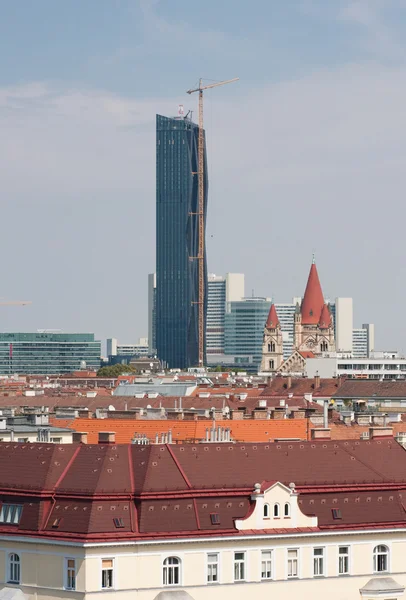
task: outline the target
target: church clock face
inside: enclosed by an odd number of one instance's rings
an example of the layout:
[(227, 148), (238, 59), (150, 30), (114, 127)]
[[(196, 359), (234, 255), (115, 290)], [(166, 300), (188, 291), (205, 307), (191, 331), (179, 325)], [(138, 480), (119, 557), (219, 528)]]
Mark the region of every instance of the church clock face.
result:
[(310, 340), (307, 340), (306, 344), (309, 348), (313, 348), (315, 345), (315, 343), (313, 339), (308, 339)]

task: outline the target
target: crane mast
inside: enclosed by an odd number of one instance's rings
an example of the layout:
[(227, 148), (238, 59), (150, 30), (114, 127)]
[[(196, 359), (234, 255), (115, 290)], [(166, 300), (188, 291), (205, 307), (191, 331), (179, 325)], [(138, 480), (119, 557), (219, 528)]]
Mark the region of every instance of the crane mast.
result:
[(204, 308), (205, 290), (206, 285), (204, 263), (205, 255), (205, 238), (204, 234), (205, 230), (204, 211), (204, 131), (203, 108), (203, 91), (209, 89), (237, 81), (239, 78), (217, 82), (204, 86), (202, 84), (202, 79), (200, 79), (198, 88), (188, 90), (187, 94), (199, 92), (198, 139), (198, 210), (197, 214), (198, 218), (198, 252), (197, 257), (190, 257), (198, 260), (198, 356), (199, 366), (203, 366), (204, 360), (205, 320)]

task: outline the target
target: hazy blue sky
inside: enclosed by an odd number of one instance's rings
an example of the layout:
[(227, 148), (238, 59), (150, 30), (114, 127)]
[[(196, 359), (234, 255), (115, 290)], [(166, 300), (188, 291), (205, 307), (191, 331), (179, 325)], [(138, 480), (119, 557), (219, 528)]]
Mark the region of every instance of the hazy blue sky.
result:
[(114, 336), (127, 343), (147, 333), (147, 274), (155, 269), (155, 113), (176, 114), (179, 102), (196, 111), (196, 98), (184, 94), (201, 77), (219, 80), (240, 76), (240, 82), (207, 93), (205, 109), (210, 178), (208, 236), (209, 271), (221, 274), (230, 271), (246, 273), (247, 294), (270, 295), (279, 303), (303, 292), (313, 251), (326, 297), (353, 296), (355, 305), (355, 323), (374, 322), (377, 328), (377, 347), (406, 349), (404, 312), (406, 287), (405, 235), (406, 133), (406, 0), (206, 0), (202, 2), (187, 0), (0, 0), (0, 113), (1, 249), (2, 263), (0, 297), (33, 300), (32, 307), (0, 307), (0, 330), (32, 330), (55, 327), (68, 331), (93, 331), (101, 338)]

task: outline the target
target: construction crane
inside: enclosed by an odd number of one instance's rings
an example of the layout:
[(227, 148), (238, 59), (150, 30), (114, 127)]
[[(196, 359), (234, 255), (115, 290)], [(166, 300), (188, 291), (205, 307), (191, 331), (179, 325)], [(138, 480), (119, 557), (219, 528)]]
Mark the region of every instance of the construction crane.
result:
[(7, 306), (11, 305), (16, 306), (23, 306), (27, 305), (32, 304), (32, 301), (7, 301), (3, 302), (0, 302), (0, 306)]
[(199, 282), (198, 297), (198, 346), (199, 366), (203, 366), (204, 358), (204, 347), (205, 331), (204, 308), (205, 288), (206, 284), (205, 279), (204, 261), (205, 255), (205, 242), (204, 233), (205, 229), (204, 216), (204, 140), (203, 117), (203, 91), (209, 89), (231, 83), (239, 80), (239, 78), (231, 79), (206, 85), (202, 85), (202, 79), (199, 79), (199, 85), (197, 88), (188, 90), (187, 94), (198, 92), (199, 96), (198, 127), (199, 125), (198, 140), (198, 213), (198, 256), (193, 258), (198, 259), (198, 278)]

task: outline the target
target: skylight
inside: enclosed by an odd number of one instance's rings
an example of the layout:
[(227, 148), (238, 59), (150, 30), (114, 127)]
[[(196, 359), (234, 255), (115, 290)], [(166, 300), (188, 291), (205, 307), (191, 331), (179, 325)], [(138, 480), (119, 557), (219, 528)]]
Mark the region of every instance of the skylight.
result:
[(2, 504), (0, 512), (0, 523), (13, 524), (19, 524), (22, 512), (22, 506), (20, 505), (6, 504)]

